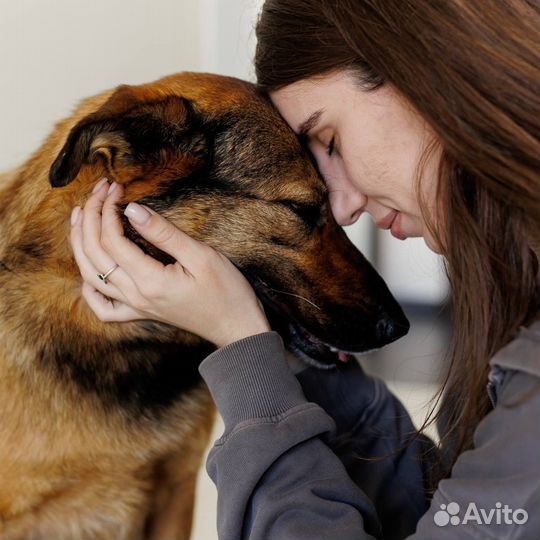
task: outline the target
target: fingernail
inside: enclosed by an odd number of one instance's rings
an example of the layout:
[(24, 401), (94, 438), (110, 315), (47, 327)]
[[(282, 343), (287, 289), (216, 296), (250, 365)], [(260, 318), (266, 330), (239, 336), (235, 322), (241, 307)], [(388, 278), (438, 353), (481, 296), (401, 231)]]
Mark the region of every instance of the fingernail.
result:
[(143, 225), (149, 221), (151, 214), (144, 208), (138, 204), (133, 202), (129, 203), (124, 211), (124, 213), (130, 220), (139, 225)]
[(80, 210), (81, 210), (79, 206), (77, 206), (73, 208), (71, 215), (71, 224), (72, 226), (76, 224), (80, 214)]
[(117, 185), (116, 181), (115, 183), (114, 181), (110, 186), (108, 190), (107, 195), (109, 195), (116, 189)]
[(92, 191), (92, 193), (96, 193), (108, 180), (105, 176), (104, 178), (100, 179), (96, 185), (94, 187)]

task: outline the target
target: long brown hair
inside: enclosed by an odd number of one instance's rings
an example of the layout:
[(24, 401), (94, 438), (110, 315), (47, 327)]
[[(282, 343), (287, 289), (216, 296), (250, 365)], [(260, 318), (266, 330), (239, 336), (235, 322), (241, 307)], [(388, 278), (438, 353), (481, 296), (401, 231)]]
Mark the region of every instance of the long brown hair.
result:
[(537, 3), (524, 0), (447, 0), (435, 2), (418, 0), (266, 0), (257, 27), (256, 73), (259, 86), (269, 92), (306, 78), (346, 69), (354, 74), (362, 91), (370, 91), (390, 82), (417, 110), (437, 134), (442, 148), (439, 174), (436, 215), (443, 216), (444, 226), (437, 228), (423, 201), (424, 215), (443, 252), (452, 292), (453, 326), (449, 371), (439, 396), (444, 392), (443, 404), (433, 419), (443, 414), (454, 447), (450, 466), (460, 452), (472, 446), (472, 432), (491, 406), (485, 389), (489, 359), (515, 336), (520, 326), (529, 324), (539, 316), (538, 260), (540, 203), (539, 84), (539, 16)]

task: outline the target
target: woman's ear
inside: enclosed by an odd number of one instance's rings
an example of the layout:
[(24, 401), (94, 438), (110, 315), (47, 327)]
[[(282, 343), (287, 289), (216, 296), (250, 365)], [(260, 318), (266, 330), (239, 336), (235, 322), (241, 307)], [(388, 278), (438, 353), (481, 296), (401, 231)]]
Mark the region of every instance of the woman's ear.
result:
[(102, 108), (80, 121), (71, 131), (64, 146), (52, 165), (50, 171), (50, 182), (53, 187), (66, 186), (75, 179), (84, 165), (93, 164), (101, 160), (108, 176), (113, 180), (123, 183), (129, 182), (139, 175), (147, 173), (170, 153), (170, 159), (179, 165), (178, 160), (184, 153), (192, 169), (195, 161), (203, 160), (207, 145), (198, 132), (197, 142), (192, 139), (195, 135), (196, 115), (189, 101), (177, 96), (170, 96), (154, 101), (145, 101), (137, 97), (136, 91), (129, 87), (123, 86), (116, 91)]

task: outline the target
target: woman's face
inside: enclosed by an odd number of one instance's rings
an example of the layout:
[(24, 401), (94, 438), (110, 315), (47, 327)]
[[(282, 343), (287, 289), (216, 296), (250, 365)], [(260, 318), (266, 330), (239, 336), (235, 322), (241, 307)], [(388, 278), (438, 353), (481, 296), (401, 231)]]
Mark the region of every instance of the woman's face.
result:
[[(364, 211), (369, 213), (378, 227), (391, 230), (392, 235), (400, 239), (423, 236), (431, 249), (437, 251), (436, 243), (428, 231), (422, 215), (416, 190), (417, 166), (426, 147), (436, 141), (435, 134), (423, 120), (390, 85), (386, 84), (378, 89), (370, 91), (362, 90), (352, 74), (342, 71), (320, 77), (302, 80), (271, 93), (271, 99), (283, 117), (296, 133), (305, 139), (328, 186), (330, 203), (336, 220), (340, 225), (349, 225), (355, 222)], [(437, 145), (424, 164), (421, 176), (422, 195), (431, 213), (435, 205), (436, 178), (440, 152)]]

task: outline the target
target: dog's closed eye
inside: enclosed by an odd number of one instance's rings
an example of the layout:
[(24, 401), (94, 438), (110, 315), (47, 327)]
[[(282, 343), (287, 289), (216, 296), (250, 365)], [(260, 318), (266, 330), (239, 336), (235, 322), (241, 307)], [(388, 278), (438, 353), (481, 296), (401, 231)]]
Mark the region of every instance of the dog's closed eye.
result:
[(289, 201), (285, 200), (279, 202), (288, 208), (304, 221), (305, 224), (312, 230), (320, 224), (321, 218), (321, 206), (318, 204), (312, 204), (300, 203), (296, 201)]

